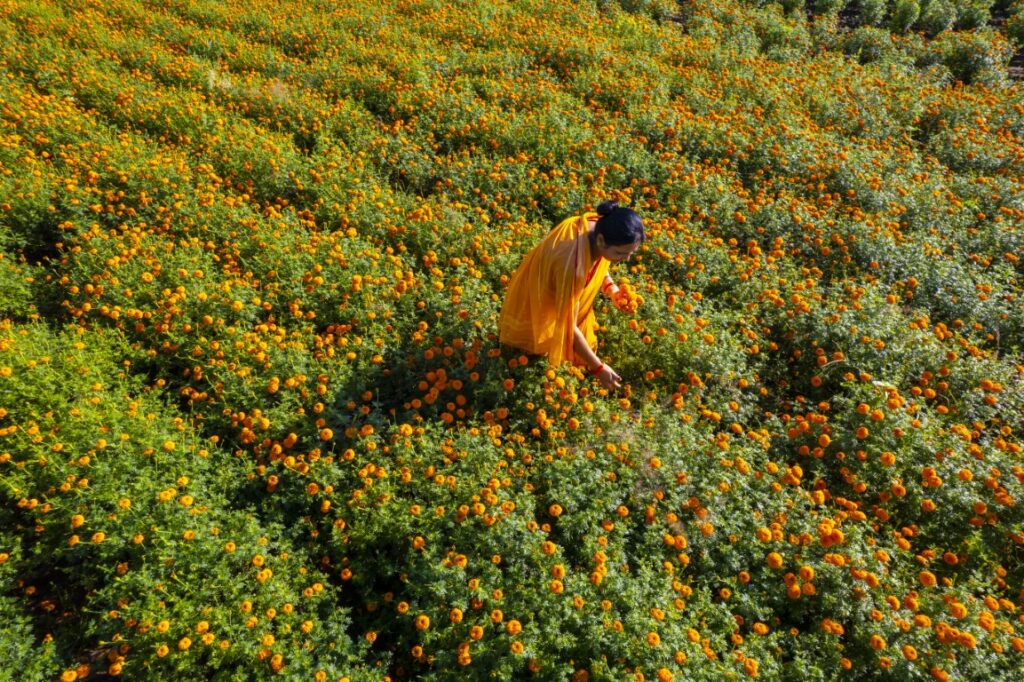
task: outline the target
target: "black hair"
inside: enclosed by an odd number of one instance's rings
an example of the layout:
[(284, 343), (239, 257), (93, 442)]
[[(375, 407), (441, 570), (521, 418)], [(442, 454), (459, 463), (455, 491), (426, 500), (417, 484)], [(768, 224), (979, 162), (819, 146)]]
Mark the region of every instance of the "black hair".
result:
[(595, 233), (603, 236), (606, 244), (615, 246), (631, 244), (644, 241), (646, 237), (643, 223), (639, 215), (631, 209), (619, 206), (615, 200), (607, 200), (598, 205), (596, 211), (600, 217), (595, 223)]

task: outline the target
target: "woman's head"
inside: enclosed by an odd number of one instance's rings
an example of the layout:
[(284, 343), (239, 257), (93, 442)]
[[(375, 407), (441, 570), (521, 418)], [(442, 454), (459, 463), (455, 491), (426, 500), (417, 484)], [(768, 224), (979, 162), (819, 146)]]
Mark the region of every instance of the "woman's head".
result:
[(613, 262), (621, 262), (629, 259), (645, 239), (644, 225), (638, 214), (628, 208), (621, 207), (614, 201), (604, 201), (597, 207), (598, 219), (594, 226), (595, 243), (600, 255)]
[(628, 208), (618, 206), (617, 201), (609, 200), (603, 202), (597, 207), (596, 211), (600, 217), (596, 222), (595, 227), (596, 234), (603, 237), (606, 244), (610, 246), (628, 245), (645, 241), (645, 234), (643, 222), (637, 213)]

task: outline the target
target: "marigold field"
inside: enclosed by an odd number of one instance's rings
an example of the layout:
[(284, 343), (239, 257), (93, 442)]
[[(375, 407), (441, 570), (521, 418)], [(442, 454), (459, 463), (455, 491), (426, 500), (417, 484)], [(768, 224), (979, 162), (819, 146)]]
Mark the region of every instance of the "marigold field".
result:
[[(1024, 95), (1016, 76), (1024, 34), (1022, 0), (398, 0), (391, 2), (308, 0), (0, 0), (0, 649), (0, 680), (543, 680), (951, 680), (1017, 682), (1024, 672)], [(583, 371), (504, 351), (496, 338), (503, 291), (522, 256), (557, 222), (611, 198), (641, 213), (649, 238), (631, 262), (611, 271), (639, 305), (623, 314), (601, 298), (599, 353), (626, 379), (623, 393), (609, 393)]]

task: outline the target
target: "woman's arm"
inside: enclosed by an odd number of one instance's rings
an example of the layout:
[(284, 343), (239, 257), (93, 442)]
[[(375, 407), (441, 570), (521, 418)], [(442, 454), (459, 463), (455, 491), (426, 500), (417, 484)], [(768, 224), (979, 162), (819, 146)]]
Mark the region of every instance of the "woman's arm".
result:
[(596, 354), (590, 347), (585, 336), (578, 326), (574, 324), (574, 349), (577, 356), (582, 358), (588, 371), (592, 373), (596, 368), (601, 367), (601, 371), (596, 375), (603, 386), (609, 389), (616, 389), (621, 388), (621, 377), (610, 367), (602, 362)]
[(598, 368), (602, 362), (596, 354), (590, 347), (585, 336), (578, 326), (574, 325), (574, 350), (577, 356), (583, 359), (585, 365), (588, 371), (592, 371)]
[(606, 273), (601, 288), (601, 292), (612, 299), (619, 289), (610, 275)]

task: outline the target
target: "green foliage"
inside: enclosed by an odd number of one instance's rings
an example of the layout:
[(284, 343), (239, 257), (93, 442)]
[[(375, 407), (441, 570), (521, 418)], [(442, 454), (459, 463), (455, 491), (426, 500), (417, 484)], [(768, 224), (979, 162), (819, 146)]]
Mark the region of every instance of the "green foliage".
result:
[(956, 24), (959, 29), (968, 30), (981, 28), (987, 25), (991, 18), (991, 14), (990, 9), (993, 3), (988, 0), (967, 0), (966, 2), (958, 3), (957, 8), (958, 14)]
[(935, 36), (951, 28), (957, 18), (957, 8), (951, 0), (925, 0), (921, 5), (921, 11), (915, 26), (930, 36)]
[(830, 15), (839, 13), (846, 4), (846, 0), (814, 0), (813, 8), (816, 13), (824, 15)]
[(894, 47), (891, 35), (888, 31), (870, 26), (862, 26), (850, 32), (843, 40), (843, 51), (856, 58), (860, 63), (864, 64), (880, 60), (892, 54)]
[(861, 0), (860, 5), (860, 20), (864, 25), (879, 26), (884, 22), (888, 10), (889, 0)]
[(1011, 39), (1018, 49), (1022, 49), (1024, 45), (1024, 11), (1019, 11), (1008, 18), (1005, 25), (1007, 36)]
[[(11, 0), (0, 12), (0, 535), (0, 640), (27, 680), (117, 677), (128, 679), (485, 680), (960, 679), (1015, 680), (1020, 670), (1024, 397), (1022, 280), (1024, 119), (1017, 86), (1005, 77), (1019, 12), (1001, 29), (982, 25), (1009, 5), (957, 0), (874, 2), (602, 2), (409, 0), (395, 3)], [(550, 226), (609, 197), (640, 212), (649, 239), (610, 273), (636, 305), (624, 313), (606, 296), (596, 298), (597, 353), (626, 380), (622, 391), (607, 391), (579, 365), (556, 366), (498, 343), (497, 327), (508, 278)]]
[(1014, 51), (1000, 34), (990, 28), (969, 32), (960, 32), (944, 34), (930, 45), (928, 53), (948, 68), (956, 79), (966, 83), (984, 83), (996, 86), (1005, 79), (1006, 69)]
[(642, 14), (659, 21), (667, 19), (678, 14), (678, 3), (668, 0), (616, 0), (623, 10), (633, 13)]
[(890, 30), (896, 33), (906, 33), (913, 26), (917, 23), (921, 15), (921, 7), (918, 0), (896, 0), (890, 12), (889, 23)]

